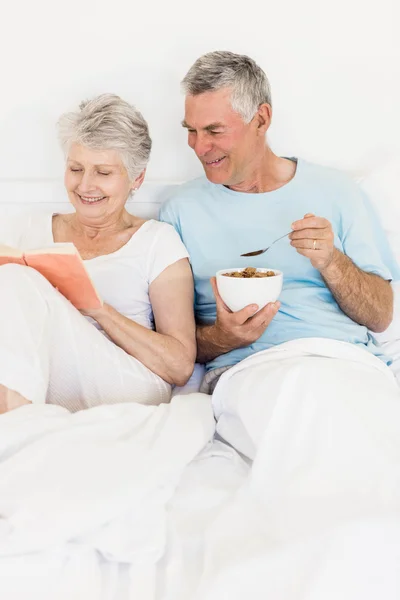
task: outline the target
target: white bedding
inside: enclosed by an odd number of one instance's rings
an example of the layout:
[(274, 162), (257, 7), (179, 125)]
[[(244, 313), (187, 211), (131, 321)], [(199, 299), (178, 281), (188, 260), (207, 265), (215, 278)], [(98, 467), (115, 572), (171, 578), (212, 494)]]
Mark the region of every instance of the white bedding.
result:
[[(57, 406), (27, 406), (0, 417), (0, 598), (11, 600), (215, 600), (263, 599), (284, 600), (400, 600), (400, 403), (398, 387), (390, 370), (362, 349), (329, 340), (301, 340), (255, 355), (222, 375), (213, 399), (218, 433), (248, 457), (245, 462), (233, 448), (213, 438), (215, 425), (210, 397), (199, 393), (174, 397), (172, 404), (155, 407), (134, 404), (100, 407), (72, 415)], [(340, 395), (341, 381), (346, 381), (345, 393)]]
[(100, 407), (70, 415), (65, 409), (54, 406), (27, 406), (0, 416), (0, 596), (9, 600), (38, 598), (42, 600), (66, 598), (102, 599), (101, 560), (130, 564), (129, 585), (142, 592), (139, 598), (154, 598), (155, 564), (164, 555), (167, 539), (167, 523), (166, 506), (179, 482), (184, 468), (209, 444), (214, 432), (214, 420), (209, 396), (201, 394), (175, 397), (170, 404), (153, 407), (131, 404)]
[(383, 363), (362, 349), (332, 340), (298, 340), (250, 357), (223, 375), (214, 394), (214, 404), (218, 420), (217, 431), (254, 461), (248, 482), (213, 524), (207, 534), (205, 570), (196, 600), (227, 598), (234, 600), (250, 597), (254, 600), (269, 598), (276, 600), (399, 600), (400, 591), (400, 393), (392, 373)]

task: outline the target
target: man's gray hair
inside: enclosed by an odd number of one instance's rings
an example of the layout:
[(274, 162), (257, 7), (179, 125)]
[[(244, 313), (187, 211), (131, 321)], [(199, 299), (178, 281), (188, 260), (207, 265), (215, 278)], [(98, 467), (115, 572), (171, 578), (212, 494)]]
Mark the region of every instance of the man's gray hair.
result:
[(95, 149), (111, 149), (119, 152), (130, 179), (138, 177), (145, 168), (148, 162), (152, 144), (147, 123), (140, 112), (132, 105), (126, 102), (116, 95), (110, 94), (103, 94), (87, 101), (82, 102), (79, 107), (79, 111), (66, 113), (61, 116), (58, 123), (59, 138), (64, 152), (67, 153), (71, 144), (76, 143)]
[(182, 88), (186, 94), (195, 96), (210, 91), (215, 91), (225, 88), (232, 88), (231, 102), (233, 110), (239, 113), (246, 123), (250, 122), (256, 113), (260, 105), (266, 103), (272, 106), (270, 85), (267, 76), (254, 60), (245, 55), (240, 55), (225, 51), (214, 51), (204, 55), (195, 62), (182, 81)]

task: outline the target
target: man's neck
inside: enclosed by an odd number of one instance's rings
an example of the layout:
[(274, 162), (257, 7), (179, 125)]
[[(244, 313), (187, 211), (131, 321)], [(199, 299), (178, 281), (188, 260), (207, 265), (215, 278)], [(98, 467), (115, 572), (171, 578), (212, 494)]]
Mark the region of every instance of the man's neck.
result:
[(287, 184), (294, 176), (296, 172), (297, 162), (276, 156), (268, 147), (260, 161), (250, 166), (249, 170), (249, 174), (245, 176), (241, 182), (234, 185), (227, 186), (230, 190), (246, 193), (261, 193), (274, 191)]

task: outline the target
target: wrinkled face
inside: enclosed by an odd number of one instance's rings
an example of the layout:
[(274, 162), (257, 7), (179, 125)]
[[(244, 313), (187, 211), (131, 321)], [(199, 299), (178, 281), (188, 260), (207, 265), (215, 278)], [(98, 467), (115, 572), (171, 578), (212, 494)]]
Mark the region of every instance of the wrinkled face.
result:
[(118, 152), (113, 150), (95, 150), (75, 143), (71, 146), (68, 154), (64, 182), (69, 198), (77, 213), (86, 218), (106, 219), (121, 211), (124, 207), (131, 190), (135, 186), (135, 182), (130, 180), (126, 169)]
[[(207, 177), (211, 182), (230, 186), (237, 185), (244, 181), (256, 155), (260, 152), (260, 133), (256, 118), (246, 125), (240, 114), (233, 110), (230, 100), (230, 90), (226, 88), (217, 91), (207, 92), (195, 96), (187, 95), (185, 103), (185, 118), (182, 125), (188, 129), (188, 144), (195, 152), (202, 164)], [(264, 133), (261, 140), (264, 144)]]

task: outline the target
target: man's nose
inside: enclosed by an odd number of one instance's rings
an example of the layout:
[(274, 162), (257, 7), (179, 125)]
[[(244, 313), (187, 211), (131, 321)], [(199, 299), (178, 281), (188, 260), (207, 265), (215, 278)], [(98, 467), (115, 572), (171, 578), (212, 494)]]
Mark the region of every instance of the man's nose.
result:
[(197, 136), (197, 138), (194, 147), (195, 152), (198, 157), (202, 157), (204, 156), (211, 151), (213, 145), (211, 140), (209, 138), (202, 136)]

